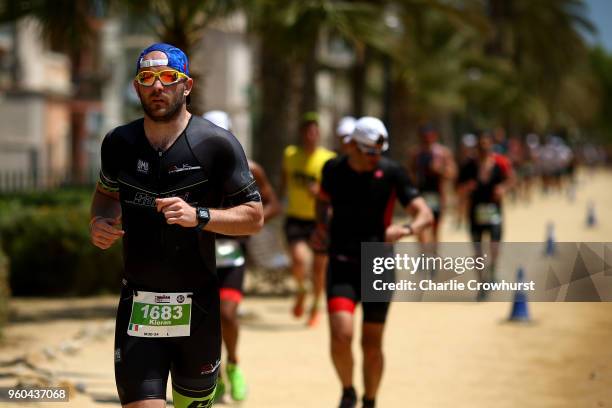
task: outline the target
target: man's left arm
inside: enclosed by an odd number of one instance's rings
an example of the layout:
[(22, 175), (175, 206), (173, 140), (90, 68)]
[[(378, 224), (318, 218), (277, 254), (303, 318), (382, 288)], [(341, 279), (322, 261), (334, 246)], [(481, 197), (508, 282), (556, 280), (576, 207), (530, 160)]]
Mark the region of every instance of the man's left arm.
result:
[(404, 237), (412, 235), (418, 234), (433, 223), (433, 214), (422, 197), (415, 197), (405, 208), (406, 212), (411, 215), (413, 221), (409, 224), (393, 224), (387, 227), (385, 234), (385, 241), (390, 242), (394, 242)]
[[(259, 231), (263, 226), (263, 208), (260, 201), (250, 201), (225, 209), (209, 209), (210, 220), (203, 228), (204, 230), (225, 235), (236, 236), (251, 235)], [(158, 211), (163, 212), (168, 224), (176, 224), (187, 228), (196, 227), (199, 223), (196, 212), (196, 208), (190, 205), (178, 197), (156, 199)]]
[[(216, 176), (222, 180), (220, 186), (223, 190), (224, 198), (223, 203), (225, 208), (219, 209), (208, 209), (209, 215), (209, 221), (200, 227), (204, 230), (220, 234), (234, 236), (252, 235), (257, 232), (263, 227), (264, 219), (261, 198), (257, 185), (249, 168), (247, 160), (242, 147), (234, 135), (228, 132), (222, 137), (215, 138), (214, 142), (218, 151)], [(168, 224), (176, 224), (185, 227), (197, 227), (202, 221), (198, 219), (196, 209), (178, 197), (156, 199), (157, 210), (163, 212)]]
[(396, 177), (396, 190), (398, 198), (405, 209), (412, 218), (411, 224), (392, 224), (385, 230), (385, 241), (390, 242), (394, 242), (406, 236), (417, 234), (432, 224), (433, 220), (433, 214), (423, 198), (419, 194), (416, 188), (413, 187), (409, 180), (408, 176), (403, 168), (399, 168)]

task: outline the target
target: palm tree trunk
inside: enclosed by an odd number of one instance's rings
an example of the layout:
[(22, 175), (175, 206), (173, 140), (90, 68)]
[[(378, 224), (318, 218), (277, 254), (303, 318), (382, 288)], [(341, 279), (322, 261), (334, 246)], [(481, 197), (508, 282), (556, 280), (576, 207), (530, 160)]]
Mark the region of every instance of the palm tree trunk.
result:
[(390, 89), (389, 118), (388, 130), (390, 135), (390, 141), (391, 157), (403, 164), (406, 161), (408, 149), (411, 142), (414, 143), (416, 139), (417, 119), (411, 108), (411, 95), (410, 90), (402, 79), (396, 78), (392, 80)]
[(255, 137), (253, 141), (253, 151), (255, 159), (263, 166), (267, 173), (273, 186), (278, 189), (282, 165), (282, 156), (284, 148), (289, 143), (289, 138), (292, 133), (291, 119), (292, 67), (285, 57), (272, 48), (266, 46), (267, 42), (265, 38), (261, 42), (259, 64), (259, 75), (261, 99), (260, 103), (261, 113), (258, 123), (255, 129)]
[(365, 98), (367, 78), (367, 67), (369, 60), (368, 50), (366, 46), (362, 46), (355, 49), (356, 55), (356, 61), (351, 71), (352, 99), (352, 114), (356, 117), (364, 116), (365, 112)]
[(307, 52), (306, 57), (302, 65), (302, 80), (300, 96), (300, 113), (315, 111), (317, 111), (318, 106), (316, 84), (316, 78), (318, 70), (318, 64), (316, 58), (316, 43), (313, 43)]

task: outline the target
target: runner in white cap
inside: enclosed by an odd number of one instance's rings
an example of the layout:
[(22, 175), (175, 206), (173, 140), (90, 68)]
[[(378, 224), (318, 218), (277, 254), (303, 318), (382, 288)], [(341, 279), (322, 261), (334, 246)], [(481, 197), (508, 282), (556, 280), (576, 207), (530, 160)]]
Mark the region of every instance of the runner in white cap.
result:
[[(329, 257), (329, 263), (326, 289), (331, 333), (331, 352), (333, 363), (342, 386), (341, 408), (354, 408), (357, 403), (357, 395), (353, 383), (353, 371), (354, 361), (351, 348), (353, 336), (354, 309), (361, 300), (360, 250), (362, 242), (394, 242), (403, 237), (418, 233), (432, 222), (432, 215), (425, 202), (410, 182), (407, 174), (401, 165), (383, 156), (382, 152), (388, 148), (388, 133), (382, 122), (377, 118), (365, 117), (358, 120), (345, 154), (328, 161), (323, 168), (321, 186), (317, 201), (317, 224), (311, 242), (317, 251), (326, 250)], [(363, 356), (364, 395), (362, 408), (371, 408), (375, 406), (375, 400), (382, 376), (383, 368), (382, 339), (389, 302), (364, 302), (361, 341)], [(392, 212), (396, 197), (413, 218), (410, 225), (391, 224)]]
[(337, 151), (340, 155), (346, 153), (346, 148), (350, 140), (350, 136), (354, 130), (355, 126), (356, 119), (351, 116), (346, 116), (341, 118), (336, 129), (337, 143)]

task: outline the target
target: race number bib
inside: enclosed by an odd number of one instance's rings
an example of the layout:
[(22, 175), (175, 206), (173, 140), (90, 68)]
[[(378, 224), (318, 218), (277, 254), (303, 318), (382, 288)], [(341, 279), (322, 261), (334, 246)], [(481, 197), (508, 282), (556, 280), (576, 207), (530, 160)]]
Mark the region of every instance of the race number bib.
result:
[(439, 211), (440, 209), (440, 194), (436, 192), (423, 192), (422, 195), (428, 206), (432, 211)]
[(236, 267), (244, 265), (245, 261), (244, 254), (239, 242), (235, 240), (221, 239), (216, 241), (216, 267)]
[(490, 203), (483, 203), (477, 205), (475, 209), (475, 219), (477, 225), (497, 225), (501, 223), (501, 214), (496, 204)]
[(129, 336), (142, 337), (181, 337), (190, 335), (190, 329), (192, 302), (191, 293), (160, 293), (139, 291), (133, 296), (132, 310), (127, 332)]

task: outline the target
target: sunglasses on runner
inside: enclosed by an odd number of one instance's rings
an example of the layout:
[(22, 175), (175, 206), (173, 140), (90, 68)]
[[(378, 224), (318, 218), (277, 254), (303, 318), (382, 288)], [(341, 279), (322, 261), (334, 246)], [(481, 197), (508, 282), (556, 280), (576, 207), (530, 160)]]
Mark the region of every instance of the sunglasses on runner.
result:
[(375, 146), (369, 146), (356, 142), (356, 145), (360, 152), (366, 155), (371, 156), (377, 156), (382, 154), (382, 144)]
[(149, 86), (153, 86), (157, 78), (159, 79), (162, 85), (167, 86), (172, 85), (178, 82), (184, 78), (189, 78), (188, 76), (178, 71), (174, 70), (164, 70), (156, 72), (152, 71), (142, 71), (137, 74), (135, 80), (141, 85), (149, 87)]

